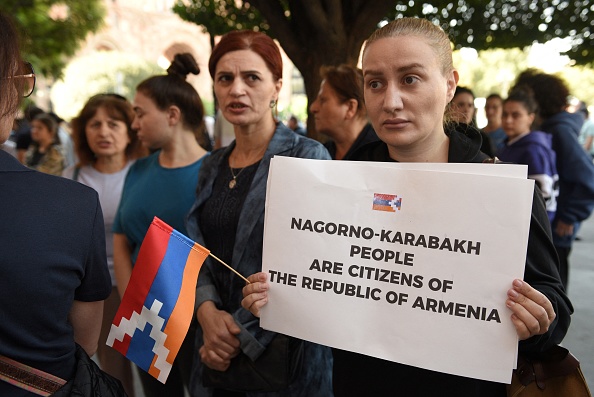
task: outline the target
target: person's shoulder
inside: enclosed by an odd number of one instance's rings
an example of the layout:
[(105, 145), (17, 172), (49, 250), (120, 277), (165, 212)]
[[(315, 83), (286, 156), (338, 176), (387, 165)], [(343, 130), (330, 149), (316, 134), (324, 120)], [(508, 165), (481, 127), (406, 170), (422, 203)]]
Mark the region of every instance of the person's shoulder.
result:
[(479, 163), (493, 157), (491, 152), (488, 154), (481, 151), (483, 147), (483, 132), (471, 125), (460, 123), (448, 123), (444, 129), (446, 134), (449, 138), (448, 161), (459, 163)]
[(551, 116), (543, 121), (541, 128), (544, 132), (551, 133), (556, 133), (561, 132), (570, 131), (578, 135), (581, 130), (584, 121), (583, 117), (578, 114), (565, 111), (560, 112)]
[(269, 144), (269, 151), (275, 154), (292, 156), (293, 157), (298, 157), (320, 159), (332, 159), (324, 146), (319, 142), (308, 137), (297, 134), (283, 124), (279, 122), (275, 131), (273, 138)]
[(306, 136), (301, 135), (293, 133), (292, 139), (297, 143), (295, 144), (300, 145), (306, 147), (314, 147), (318, 148), (319, 147), (324, 148), (324, 145), (318, 141), (313, 139)]
[(62, 176), (52, 175), (33, 170), (24, 174), (21, 180), (23, 184), (28, 186), (31, 194), (37, 193), (44, 197), (52, 196), (63, 197), (67, 197), (69, 203), (75, 202), (79, 199), (92, 199), (98, 197), (95, 190), (87, 186)]
[(326, 147), (320, 142), (305, 136), (300, 135), (293, 133), (295, 135), (296, 141), (295, 149), (302, 154), (306, 154), (308, 158), (325, 159), (332, 159)]
[(546, 147), (552, 147), (552, 138), (551, 134), (538, 130), (534, 130), (536, 131), (532, 131), (526, 136), (530, 138), (530, 141)]

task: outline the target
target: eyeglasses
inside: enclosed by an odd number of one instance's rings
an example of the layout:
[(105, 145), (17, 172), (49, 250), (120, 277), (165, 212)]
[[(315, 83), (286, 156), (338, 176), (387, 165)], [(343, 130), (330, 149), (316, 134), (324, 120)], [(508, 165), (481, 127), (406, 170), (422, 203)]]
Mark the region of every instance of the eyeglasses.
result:
[(18, 85), (22, 92), (22, 96), (25, 98), (29, 97), (33, 92), (35, 87), (36, 79), (35, 73), (31, 63), (24, 61), (19, 72), (23, 74), (21, 74), (4, 78), (7, 79), (23, 79), (23, 83)]

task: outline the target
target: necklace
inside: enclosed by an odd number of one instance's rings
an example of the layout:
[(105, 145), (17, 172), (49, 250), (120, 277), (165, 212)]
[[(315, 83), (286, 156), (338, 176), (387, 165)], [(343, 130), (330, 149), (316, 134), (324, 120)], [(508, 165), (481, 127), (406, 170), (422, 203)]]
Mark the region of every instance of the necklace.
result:
[(237, 182), (236, 180), (237, 178), (246, 167), (241, 168), (239, 172), (236, 174), (234, 174), (233, 169), (230, 165), (229, 167), (230, 171), (233, 179), (230, 181), (228, 185), (230, 189), (232, 189), (236, 186)]
[[(233, 189), (237, 184), (237, 178), (245, 168), (249, 167), (249, 165), (247, 166), (242, 167), (237, 174), (235, 174), (231, 165), (231, 154), (229, 157), (229, 168), (232, 176), (232, 180), (230, 181), (228, 185), (230, 189)], [(264, 153), (267, 147), (263, 147), (265, 148), (260, 152), (256, 158), (261, 159), (261, 157)], [(247, 163), (251, 165), (256, 163), (251, 163), (248, 160)]]

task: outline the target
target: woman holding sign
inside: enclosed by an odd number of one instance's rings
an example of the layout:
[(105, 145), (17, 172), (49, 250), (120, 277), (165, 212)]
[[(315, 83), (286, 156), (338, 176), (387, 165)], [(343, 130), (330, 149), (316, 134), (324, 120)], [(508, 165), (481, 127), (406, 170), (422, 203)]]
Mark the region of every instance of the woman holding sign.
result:
[[(187, 219), (187, 228), (190, 237), (242, 274), (252, 274), (261, 270), (265, 196), (270, 160), (274, 155), (318, 159), (330, 159), (328, 152), (320, 143), (296, 134), (275, 119), (273, 114), (282, 83), (282, 60), (280, 52), (274, 41), (264, 34), (251, 31), (234, 31), (224, 36), (213, 50), (209, 63), (209, 71), (214, 80), (214, 90), (223, 116), (234, 126), (235, 140), (229, 146), (213, 152), (204, 162), (199, 174), (197, 199)], [(196, 313), (200, 328), (197, 338), (198, 347), (191, 387), (192, 396), (283, 396), (324, 397), (331, 396), (331, 353), (329, 348), (306, 342), (300, 345), (303, 360), (300, 371), (296, 371), (291, 379), (279, 382), (275, 385), (257, 383), (257, 375), (248, 375), (246, 383), (234, 374), (243, 370), (243, 363), (263, 363), (262, 359), (283, 337), (260, 328), (258, 319), (241, 307), (243, 280), (209, 257), (201, 269), (197, 288)], [(264, 378), (272, 372), (264, 368)], [(283, 366), (279, 361), (273, 368)]]
[[(355, 159), (369, 161), (480, 163), (489, 157), (480, 151), (481, 140), (479, 131), (471, 127), (447, 123), (446, 110), (454, 94), (458, 80), (458, 72), (453, 68), (451, 46), (448, 36), (437, 26), (424, 19), (404, 18), (392, 22), (372, 34), (365, 47), (362, 60), (365, 100), (371, 122), (381, 141), (367, 145), (356, 153)], [(520, 353), (538, 353), (562, 341), (569, 325), (572, 308), (559, 279), (556, 255), (551, 239), (548, 217), (541, 197), (534, 195), (524, 280), (511, 280), (506, 302), (520, 341)], [(472, 396), (506, 396), (505, 384), (484, 381), (430, 371), (340, 350), (334, 350), (334, 392), (336, 396), (426, 396), (449, 395)], [(244, 288), (243, 306), (257, 316), (261, 307), (268, 301), (266, 274), (259, 273), (248, 277), (251, 283)]]

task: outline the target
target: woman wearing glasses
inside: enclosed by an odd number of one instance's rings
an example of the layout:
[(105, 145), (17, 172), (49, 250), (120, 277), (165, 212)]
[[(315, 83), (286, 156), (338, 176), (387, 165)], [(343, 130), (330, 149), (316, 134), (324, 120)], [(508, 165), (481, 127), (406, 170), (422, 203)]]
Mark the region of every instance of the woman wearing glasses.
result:
[[(7, 153), (0, 151), (0, 203), (10, 203), (10, 210), (0, 211), (0, 238), (4, 243), (0, 253), (0, 362), (11, 362), (10, 368), (20, 369), (12, 372), (5, 364), (0, 366), (0, 396), (23, 397), (38, 395), (88, 395), (123, 396), (123, 391), (113, 379), (106, 384), (100, 371), (84, 378), (75, 378), (79, 364), (92, 372), (94, 362), (88, 358), (95, 353), (100, 330), (104, 299), (110, 295), (111, 287), (106, 261), (103, 219), (97, 192), (88, 187), (65, 179), (44, 174), (25, 167)], [(30, 94), (32, 86), (25, 89), (27, 81), (35, 81), (28, 77), (20, 57), (16, 30), (8, 17), (0, 13), (0, 142), (4, 142), (7, 138), (18, 110), (22, 96)]]

